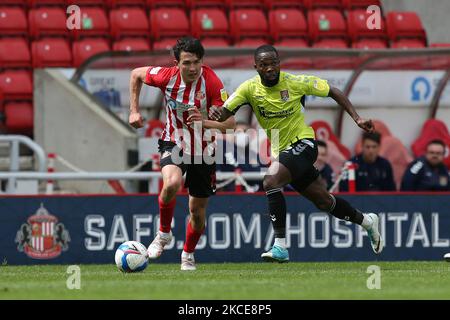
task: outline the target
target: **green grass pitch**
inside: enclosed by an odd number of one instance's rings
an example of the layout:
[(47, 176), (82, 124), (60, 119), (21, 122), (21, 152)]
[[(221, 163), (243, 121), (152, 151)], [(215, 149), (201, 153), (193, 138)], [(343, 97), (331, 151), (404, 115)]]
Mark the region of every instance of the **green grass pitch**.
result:
[[(66, 285), (69, 276), (66, 265), (16, 266), (0, 266), (0, 299), (185, 299), (251, 299), (400, 299), (450, 299), (450, 263), (437, 261), (433, 262), (369, 262), (289, 263), (285, 264), (263, 263), (247, 263), (199, 264), (196, 272), (183, 272), (179, 270), (179, 264), (168, 264), (152, 263), (143, 273), (121, 274), (114, 265), (80, 265), (81, 275), (81, 289), (69, 290)], [(381, 288), (368, 290), (367, 281), (372, 274), (366, 272), (369, 265), (378, 265), (381, 271)]]

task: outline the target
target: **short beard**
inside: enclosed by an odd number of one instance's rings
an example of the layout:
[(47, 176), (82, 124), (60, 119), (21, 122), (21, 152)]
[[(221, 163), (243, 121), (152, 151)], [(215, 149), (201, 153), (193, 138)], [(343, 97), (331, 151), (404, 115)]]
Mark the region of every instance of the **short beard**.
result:
[(280, 74), (278, 74), (276, 78), (273, 80), (268, 80), (263, 78), (263, 84), (268, 87), (272, 87), (276, 85), (277, 83), (278, 85)]

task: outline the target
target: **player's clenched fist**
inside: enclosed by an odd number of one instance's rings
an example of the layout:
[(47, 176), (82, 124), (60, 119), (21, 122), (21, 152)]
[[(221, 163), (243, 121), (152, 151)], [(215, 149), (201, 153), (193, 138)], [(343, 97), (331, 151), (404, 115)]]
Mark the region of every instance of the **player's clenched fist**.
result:
[(374, 130), (374, 126), (372, 122), (373, 121), (369, 119), (365, 119), (359, 118), (356, 122), (359, 127), (368, 132), (373, 132)]
[(131, 112), (129, 116), (129, 123), (132, 127), (137, 128), (141, 128), (144, 126), (143, 119), (140, 113), (138, 112)]

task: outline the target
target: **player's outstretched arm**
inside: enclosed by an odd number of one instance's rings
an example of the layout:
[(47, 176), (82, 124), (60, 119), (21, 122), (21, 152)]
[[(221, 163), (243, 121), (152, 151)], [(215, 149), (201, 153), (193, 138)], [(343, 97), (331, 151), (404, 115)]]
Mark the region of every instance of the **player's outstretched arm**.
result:
[(139, 110), (139, 97), (142, 86), (145, 80), (146, 74), (148, 67), (135, 68), (131, 73), (130, 80), (130, 107), (129, 124), (135, 128), (141, 128), (144, 126), (144, 122)]
[(220, 122), (224, 122), (225, 121), (231, 117), (235, 116), (234, 115), (232, 112), (225, 108), (218, 108), (214, 106), (210, 108), (209, 116), (212, 120)]
[(364, 119), (359, 116), (352, 104), (348, 98), (343, 92), (338, 89), (334, 87), (330, 86), (330, 88), (328, 96), (335, 100), (339, 105), (345, 109), (345, 110), (352, 118), (359, 127), (366, 131), (371, 132), (374, 130), (374, 127), (371, 119)]
[[(192, 108), (188, 111), (190, 111), (190, 115), (187, 119), (187, 124), (190, 125), (196, 121), (202, 121), (203, 128), (210, 129), (216, 129), (223, 133), (224, 133), (229, 129), (235, 129), (235, 120), (234, 116), (228, 118), (224, 121), (220, 122), (220, 121), (207, 119), (203, 119), (201, 114), (197, 108)], [(211, 114), (211, 109), (219, 110), (220, 108), (216, 106), (212, 106), (210, 109), (209, 117), (212, 119)]]

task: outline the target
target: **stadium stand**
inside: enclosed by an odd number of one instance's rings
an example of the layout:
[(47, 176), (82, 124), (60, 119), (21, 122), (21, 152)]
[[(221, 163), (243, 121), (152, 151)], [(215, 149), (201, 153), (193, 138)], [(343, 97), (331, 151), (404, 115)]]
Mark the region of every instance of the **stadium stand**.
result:
[(347, 17), (347, 21), (348, 33), (352, 41), (356, 41), (362, 39), (380, 39), (386, 41), (387, 39), (386, 27), (385, 24), (384, 19), (381, 19), (381, 29), (368, 29), (367, 24), (367, 20), (370, 14), (368, 14), (366, 10), (358, 9), (360, 10), (355, 10), (349, 11)]
[(388, 12), (386, 18), (387, 28), (387, 32), (389, 37), (392, 41), (396, 41), (400, 39), (409, 38), (416, 39), (422, 41), (424, 47), (427, 43), (426, 33), (423, 27), (420, 19), (418, 15), (414, 12)]
[[(397, 137), (393, 136), (390, 130), (387, 126), (383, 121), (374, 119), (373, 122), (375, 129), (381, 136), (380, 152), (379, 153), (380, 156), (385, 158), (391, 163), (393, 171), (394, 179), (397, 189), (399, 189), (404, 172), (413, 158), (408, 150), (404, 144)], [(358, 141), (355, 145), (355, 154), (360, 154), (362, 151), (362, 138), (360, 137)]]
[(146, 3), (145, 0), (107, 0), (108, 6), (111, 8), (117, 8), (123, 6), (138, 6), (145, 7)]
[(100, 7), (82, 7), (81, 10), (81, 29), (74, 29), (70, 31), (74, 39), (79, 39), (83, 37), (90, 37), (95, 36), (109, 38), (109, 30), (110, 32), (109, 24), (109, 20), (104, 9)]
[(268, 23), (263, 11), (259, 9), (236, 9), (230, 11), (230, 16), (229, 20), (230, 28), (231, 35), (236, 42), (238, 42), (244, 38), (251, 38), (249, 37), (268, 39)]
[(27, 28), (28, 26), (26, 14), (23, 8), (17, 7), (0, 7), (0, 34), (3, 36), (20, 36), (27, 37)]
[(317, 9), (308, 11), (308, 20), (309, 34), (312, 41), (314, 42), (324, 38), (340, 38), (346, 40), (348, 37), (347, 30), (347, 26), (344, 17), (340, 11), (335, 9)]
[(33, 68), (58, 67), (72, 67), (72, 57), (71, 48), (68, 40), (61, 38), (44, 38), (39, 40), (32, 42), (31, 48), (32, 58), (32, 62)]
[(295, 8), (299, 9), (304, 10), (305, 8), (304, 0), (265, 0), (265, 4), (268, 10), (274, 9), (277, 8)]
[[(186, 1), (184, 0), (147, 0), (146, 3), (147, 7), (150, 9), (156, 8), (159, 7), (178, 7), (184, 9), (185, 9), (186, 5)], [(190, 0), (186, 0), (188, 1)]]
[(430, 119), (425, 122), (417, 139), (412, 143), (411, 148), (415, 157), (421, 156), (425, 153), (427, 144), (431, 141), (437, 139), (442, 140), (446, 145), (446, 155), (444, 159), (445, 164), (450, 170), (450, 134), (448, 129), (446, 125), (442, 120), (434, 119)]
[(40, 7), (38, 8), (32, 8), (29, 12), (28, 16), (29, 24), (29, 33), (30, 37), (36, 39), (42, 36), (59, 36), (68, 37), (68, 30), (66, 26), (66, 15), (65, 11), (61, 8), (57, 7)]
[(263, 9), (265, 6), (264, 0), (226, 0), (227, 5), (230, 10), (232, 9), (239, 8), (252, 8)]
[(19, 37), (14, 37), (12, 38), (0, 38), (0, 66), (3, 68), (16, 68), (24, 67), (31, 68), (31, 57), (27, 39)]
[(74, 67), (79, 67), (85, 60), (98, 53), (109, 51), (110, 47), (108, 41), (102, 38), (85, 38), (81, 40), (74, 41), (72, 47), (73, 61)]
[(188, 35), (190, 30), (189, 23), (185, 10), (178, 8), (166, 8), (157, 8), (150, 11), (150, 26), (152, 38), (156, 40), (160, 40), (164, 37), (174, 37), (174, 38), (186, 35)]
[(120, 40), (118, 40), (114, 42), (113, 43), (112, 49), (115, 51), (147, 51), (151, 50), (151, 44), (149, 40), (142, 38), (123, 38)]
[(297, 9), (287, 8), (280, 8), (269, 11), (269, 28), (271, 36), (274, 41), (279, 41), (286, 38), (303, 39), (308, 39), (307, 23), (303, 12)]
[(339, 151), (343, 156), (346, 159), (350, 158), (351, 154), (350, 150), (339, 141), (339, 140), (333, 132), (330, 125), (325, 121), (317, 120), (319, 121), (313, 121), (310, 125), (314, 130), (318, 139), (322, 140), (328, 143), (330, 141), (334, 143)]
[(305, 7), (310, 10), (310, 9), (321, 8), (332, 8), (341, 9), (342, 7), (342, 0), (304, 0)]
[(28, 102), (10, 102), (5, 105), (4, 110), (6, 119), (5, 124), (7, 129), (9, 133), (19, 133), (21, 134), (32, 135), (33, 131), (33, 120), (34, 122), (33, 113), (33, 108), (32, 103)]
[(32, 100), (33, 96), (33, 87), (32, 76), (31, 72), (24, 70), (7, 70), (0, 73), (0, 89), (3, 94), (3, 98), (5, 102), (11, 101), (22, 100)]
[(219, 37), (223, 39), (228, 39), (229, 33), (229, 29), (228, 20), (224, 11), (220, 9), (214, 8), (200, 8), (192, 10), (190, 15), (191, 31), (192, 35), (201, 39), (203, 39), (206, 37)]
[(137, 7), (118, 7), (120, 8), (112, 9), (109, 14), (111, 29), (111, 36), (115, 39), (119, 39), (128, 36), (149, 38), (149, 25), (145, 10), (141, 8)]
[(342, 7), (348, 10), (357, 9), (366, 9), (370, 6), (372, 5), (376, 5), (380, 7), (381, 9), (381, 1), (379, 0), (342, 0)]

